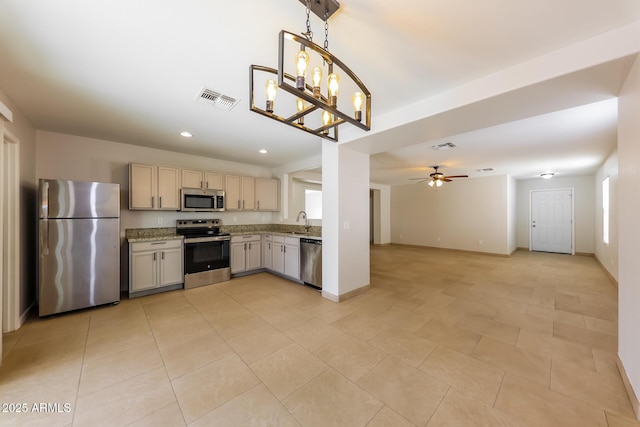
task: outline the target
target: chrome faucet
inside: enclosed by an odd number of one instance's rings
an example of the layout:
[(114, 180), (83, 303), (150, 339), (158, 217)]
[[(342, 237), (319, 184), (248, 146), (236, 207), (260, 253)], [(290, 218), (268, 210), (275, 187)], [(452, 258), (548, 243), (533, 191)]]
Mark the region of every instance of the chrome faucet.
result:
[(308, 219), (307, 214), (305, 211), (300, 211), (298, 214), (296, 221), (297, 222), (301, 221), (300, 220), (301, 215), (302, 216), (305, 222), (304, 229), (305, 227), (305, 232), (307, 232), (308, 233), (311, 226)]

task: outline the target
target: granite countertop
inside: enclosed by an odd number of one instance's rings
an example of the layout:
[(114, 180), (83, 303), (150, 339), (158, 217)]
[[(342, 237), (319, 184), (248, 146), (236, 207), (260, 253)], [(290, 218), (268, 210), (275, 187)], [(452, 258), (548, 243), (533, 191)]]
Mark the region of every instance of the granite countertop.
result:
[(322, 236), (311, 233), (295, 232), (261, 231), (244, 231), (240, 232), (230, 232), (231, 236), (236, 236), (258, 234), (268, 234), (288, 237), (307, 238), (319, 240), (322, 240)]
[(125, 229), (125, 237), (130, 242), (142, 242), (146, 241), (183, 239), (183, 235), (177, 235), (174, 227), (169, 227), (165, 228), (151, 228), (129, 229)]
[[(322, 240), (321, 233), (321, 227), (316, 226), (312, 226), (309, 233), (304, 233), (304, 229), (302, 226), (290, 225), (244, 225), (240, 226), (221, 226), (220, 231), (224, 233), (228, 233), (233, 236), (255, 234), (269, 234), (289, 237), (308, 238)], [(166, 228), (150, 228), (128, 229), (125, 230), (126, 239), (130, 242), (138, 242), (158, 240), (164, 240), (183, 239), (183, 235), (177, 235), (175, 227), (168, 227)]]
[(157, 236), (135, 237), (127, 237), (128, 242), (134, 243), (137, 242), (153, 241), (162, 240), (180, 240), (184, 239), (182, 235), (155, 235)]

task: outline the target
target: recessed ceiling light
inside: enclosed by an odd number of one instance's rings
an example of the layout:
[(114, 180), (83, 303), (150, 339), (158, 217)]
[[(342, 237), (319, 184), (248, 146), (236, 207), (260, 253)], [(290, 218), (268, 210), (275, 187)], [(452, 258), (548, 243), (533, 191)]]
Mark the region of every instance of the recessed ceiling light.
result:
[(189, 132), (185, 131), (184, 131), (180, 133), (180, 135), (186, 138), (190, 138), (194, 136)]
[(476, 169), (477, 172), (489, 172), (495, 170), (492, 168), (483, 168), (479, 169)]
[(266, 154), (269, 152), (265, 149), (260, 149), (259, 152), (261, 154)]
[(544, 172), (546, 173), (542, 173), (540, 176), (545, 179), (551, 179), (554, 175), (554, 173), (550, 172)]

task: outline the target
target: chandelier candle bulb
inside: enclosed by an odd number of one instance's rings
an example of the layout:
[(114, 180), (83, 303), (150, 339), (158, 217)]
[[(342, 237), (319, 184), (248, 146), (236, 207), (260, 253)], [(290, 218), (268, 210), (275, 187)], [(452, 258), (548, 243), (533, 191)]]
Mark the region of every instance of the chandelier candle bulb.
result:
[(355, 92), (352, 99), (355, 113), (355, 119), (359, 121), (362, 121), (362, 107), (364, 99), (364, 95), (360, 92)]
[[(296, 101), (296, 108), (298, 113), (302, 112), (305, 108), (305, 102), (303, 99), (299, 98), (297, 98)], [(304, 125), (304, 116), (300, 116), (302, 117), (298, 118), (298, 124), (303, 125)]]
[[(325, 110), (323, 113), (322, 120), (323, 118), (323, 123), (325, 126), (329, 124), (331, 121), (331, 116), (329, 112)], [(329, 132), (328, 128), (327, 130), (326, 128), (324, 131), (323, 129), (323, 134), (327, 135)]]
[(297, 89), (301, 90), (305, 90), (305, 79), (308, 66), (309, 62), (309, 57), (308, 53), (304, 50), (304, 46), (302, 46), (300, 51), (296, 55), (296, 64), (297, 72), (296, 85)]
[(268, 79), (265, 85), (266, 89), (266, 98), (267, 96), (266, 105), (266, 111), (270, 113), (274, 112), (274, 102), (276, 95), (277, 89), (277, 85), (274, 79)]
[(337, 107), (337, 98), (339, 87), (339, 83), (340, 77), (335, 73), (331, 73), (328, 77), (329, 101), (329, 105), (333, 107)]
[(319, 99), (321, 96), (321, 90), (320, 86), (322, 79), (322, 70), (321, 68), (317, 66), (313, 68), (312, 73), (313, 91), (313, 95), (314, 97)]

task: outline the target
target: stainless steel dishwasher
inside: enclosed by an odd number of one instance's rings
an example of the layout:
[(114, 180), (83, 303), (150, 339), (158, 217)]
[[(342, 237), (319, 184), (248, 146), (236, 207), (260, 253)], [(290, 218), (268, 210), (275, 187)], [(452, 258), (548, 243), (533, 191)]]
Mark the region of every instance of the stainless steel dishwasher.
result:
[(300, 279), (306, 284), (318, 289), (322, 289), (322, 240), (307, 238), (300, 238)]

